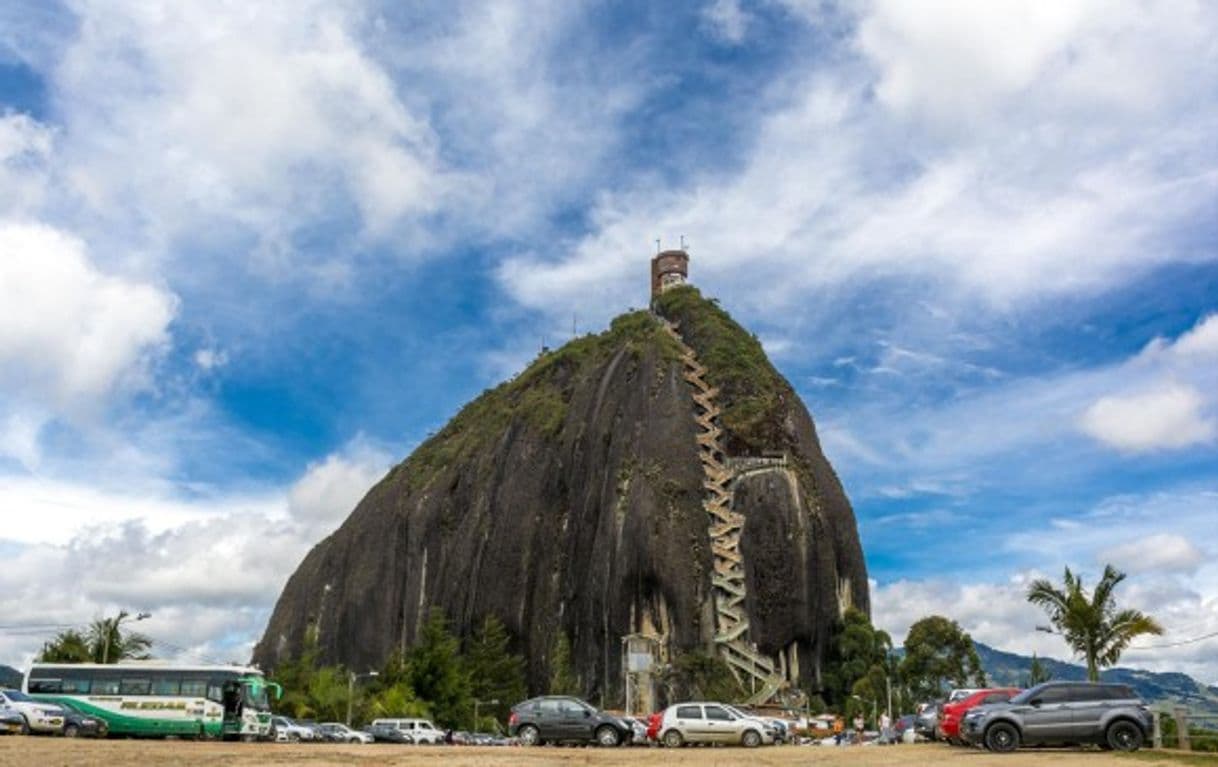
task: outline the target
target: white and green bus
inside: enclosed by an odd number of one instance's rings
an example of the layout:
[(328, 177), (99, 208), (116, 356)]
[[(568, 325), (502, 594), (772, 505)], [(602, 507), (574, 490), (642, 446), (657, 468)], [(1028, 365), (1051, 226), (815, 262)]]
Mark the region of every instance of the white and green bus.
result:
[(37, 699), (56, 702), (106, 721), (111, 735), (150, 736), (182, 736), (253, 739), (269, 737), (271, 733), (270, 696), (279, 697), (281, 690), (278, 684), (266, 681), (261, 671), (255, 667), (186, 665), (157, 661), (144, 661), (119, 664), (33, 664), (24, 679), (24, 691)]

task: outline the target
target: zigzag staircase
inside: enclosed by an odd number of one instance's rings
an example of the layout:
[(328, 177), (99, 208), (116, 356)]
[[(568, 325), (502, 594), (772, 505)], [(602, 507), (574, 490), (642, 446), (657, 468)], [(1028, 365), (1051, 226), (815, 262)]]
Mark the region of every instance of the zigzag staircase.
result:
[(699, 363), (696, 352), (685, 343), (675, 324), (661, 317), (664, 329), (681, 347), (685, 380), (691, 385), (691, 397), (697, 408), (696, 422), (701, 430), (696, 438), (704, 474), (703, 484), (706, 494), (703, 505), (708, 515), (714, 572), (712, 578), (717, 629), (715, 640), (718, 651), (734, 674), (751, 692), (747, 704), (768, 703), (785, 685), (785, 678), (776, 670), (774, 662), (759, 651), (748, 638), (749, 622), (745, 608), (746, 584), (742, 558), (739, 547), (745, 517), (732, 509), (732, 484), (735, 472), (727, 465), (721, 441), (722, 431), (717, 422), (720, 411), (715, 401), (718, 391), (705, 381), (706, 368)]

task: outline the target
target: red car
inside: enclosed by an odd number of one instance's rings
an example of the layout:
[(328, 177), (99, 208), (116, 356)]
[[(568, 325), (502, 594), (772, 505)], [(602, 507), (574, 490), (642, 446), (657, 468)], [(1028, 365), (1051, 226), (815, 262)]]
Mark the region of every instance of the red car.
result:
[(652, 714), (648, 718), (647, 723), (646, 736), (649, 741), (653, 742), (658, 741), (659, 735), (659, 730), (663, 720), (664, 711)]
[(1012, 696), (1020, 692), (1020, 688), (993, 688), (979, 690), (960, 700), (944, 704), (940, 718), (939, 728), (948, 742), (954, 745), (962, 745), (963, 741), (960, 737), (960, 726), (967, 711), (976, 706), (986, 704), (1007, 702)]

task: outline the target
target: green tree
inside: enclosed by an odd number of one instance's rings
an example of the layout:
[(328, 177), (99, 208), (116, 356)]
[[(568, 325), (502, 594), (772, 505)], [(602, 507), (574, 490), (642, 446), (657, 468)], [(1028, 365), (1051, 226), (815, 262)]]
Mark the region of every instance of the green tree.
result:
[(937, 698), (949, 687), (983, 687), (987, 682), (971, 638), (955, 621), (937, 615), (926, 617), (913, 624), (904, 643), (905, 656), (900, 665), (901, 677), (912, 694), (919, 699)]
[(57, 634), (53, 639), (46, 642), (37, 657), (38, 662), (55, 663), (86, 663), (93, 662), (93, 653), (87, 637), (81, 632), (75, 629), (68, 629)]
[(884, 674), (892, 644), (891, 638), (886, 632), (874, 628), (868, 616), (857, 608), (849, 608), (831, 635), (826, 670), (823, 675), (824, 697), (830, 705), (841, 706), (848, 700), (856, 683), (878, 667), (880, 676)]
[(134, 631), (122, 631), (121, 622), (126, 616), (125, 612), (112, 619), (96, 619), (90, 625), (87, 636), (95, 663), (118, 663), (124, 660), (144, 660), (149, 658), (152, 640), (145, 635)]
[(548, 687), (548, 693), (554, 695), (583, 695), (583, 690), (573, 666), (571, 644), (565, 632), (559, 629), (552, 648), (550, 660), (550, 675)]
[(1028, 675), (1025, 681), (1024, 687), (1032, 687), (1052, 679), (1052, 673), (1048, 671), (1035, 653), (1033, 653)]
[[(483, 720), (490, 719), (494, 721), (496, 730), (501, 729), (509, 714), (511, 706), (526, 697), (526, 687), (523, 656), (509, 653), (510, 638), (502, 622), (494, 615), (486, 617), (476, 633), (467, 641), (465, 656), (466, 665), (471, 681), (471, 692), (474, 699), (485, 703), (478, 705), (478, 713)], [(474, 730), (484, 729), (482, 722), (474, 722)], [(488, 704), (493, 700), (498, 700), (497, 704)]]
[(1155, 620), (1139, 611), (1130, 609), (1117, 610), (1114, 599), (1114, 590), (1127, 576), (1107, 564), (1103, 574), (1092, 593), (1088, 594), (1081, 578), (1065, 568), (1063, 589), (1044, 579), (1038, 579), (1030, 585), (1027, 594), (1028, 601), (1044, 609), (1054, 627), (1064, 638), (1075, 654), (1085, 660), (1090, 681), (1098, 681), (1101, 668), (1115, 665), (1132, 640), (1143, 635), (1162, 635), (1163, 629)]
[(438, 608), (433, 608), (408, 656), (410, 685), (417, 696), (428, 703), (438, 723), (448, 727), (456, 727), (467, 721), (472, 705), (470, 678), (460, 656), (460, 643), (450, 630), (444, 612)]
[(150, 657), (149, 652), (152, 642), (150, 638), (138, 632), (122, 630), (121, 622), (128, 614), (122, 613), (116, 618), (100, 618), (93, 621), (85, 631), (70, 629), (60, 632), (53, 638), (45, 643), (38, 657), (42, 662), (79, 663), (116, 663), (130, 659), (142, 660)]
[(669, 700), (714, 700), (730, 702), (743, 700), (746, 696), (746, 691), (731, 671), (726, 661), (720, 656), (698, 651), (692, 651), (677, 655), (659, 679), (664, 686)]

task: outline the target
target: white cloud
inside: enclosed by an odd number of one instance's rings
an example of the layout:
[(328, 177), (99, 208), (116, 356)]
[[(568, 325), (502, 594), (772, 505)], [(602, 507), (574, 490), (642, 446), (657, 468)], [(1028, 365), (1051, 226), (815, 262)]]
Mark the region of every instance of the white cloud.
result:
[(53, 145), (51, 129), (24, 114), (4, 114), (0, 119), (0, 213), (11, 215), (28, 212), (37, 208), (44, 199), (48, 182), (48, 169), (47, 164)]
[(53, 80), (66, 124), (61, 156), (73, 188), (93, 209), (136, 230), (146, 226), (155, 248), (185, 233), (201, 238), (214, 223), (262, 238), (290, 238), (299, 226), (325, 219), (345, 200), (354, 202), (367, 233), (386, 234), (402, 220), (430, 214), (442, 205), (457, 183), (437, 159), (436, 140), (428, 124), (405, 107), (390, 76), (367, 55), (355, 33), (361, 16), (349, 3), (301, 3), (248, 6), (200, 2), (172, 4), (172, 10), (137, 2), (79, 3), (79, 33), (64, 54)]
[(205, 371), (210, 371), (225, 366), (229, 360), (226, 351), (209, 348), (201, 348), (195, 352), (194, 357), (195, 364), (201, 369)]
[(702, 9), (702, 15), (716, 35), (725, 41), (732, 44), (740, 44), (746, 36), (751, 18), (741, 7), (739, 0), (713, 0)]
[(1218, 432), (1214, 419), (1205, 415), (1203, 398), (1195, 388), (1177, 384), (1169, 384), (1160, 389), (1123, 396), (1110, 396), (1101, 398), (1088, 408), (1081, 418), (1081, 427), (1088, 434), (1098, 440), (1124, 451), (1137, 452), (1159, 449), (1180, 448), (1211, 441)]
[(1125, 572), (1136, 573), (1153, 571), (1193, 573), (1205, 560), (1205, 554), (1188, 538), (1179, 534), (1158, 533), (1115, 546), (1100, 553), (1099, 558)]
[[(604, 313), (645, 300), (642, 263), (654, 235), (693, 234), (692, 280), (719, 295), (740, 296), (736, 309), (761, 315), (790, 310), (798, 320), (817, 311), (808, 294), (831, 297), (897, 278), (923, 285), (922, 298), (949, 309), (1010, 308), (1062, 296), (1090, 294), (1124, 284), (1165, 261), (1214, 257), (1206, 252), (1171, 247), (1173, 238), (1210, 220), (1218, 179), (1207, 127), (1216, 117), (1193, 72), (1218, 57), (1208, 40), (1218, 33), (1218, 14), (1195, 4), (1156, 9), (1150, 17), (1082, 4), (1031, 11), (1011, 3), (989, 17), (989, 4), (960, 3), (959, 24), (942, 23), (946, 13), (899, 2), (859, 5), (859, 58), (836, 63), (820, 58), (774, 82), (766, 102), (780, 105), (763, 118), (738, 164), (687, 177), (679, 188), (658, 190), (650, 183), (604, 195), (590, 217), (588, 235), (564, 247), (519, 255), (503, 263), (497, 275), (508, 294), (526, 306), (560, 315), (591, 301)], [(948, 131), (922, 119), (932, 92), (968, 102), (973, 91), (985, 94), (984, 104)], [(1115, 83), (1126, 75), (1156, 97), (1129, 103), (1094, 95), (1087, 86), (1106, 68)], [(917, 63), (936, 47), (939, 34), (959, 40), (929, 69)], [(895, 109), (872, 96), (872, 86), (885, 90), (892, 77), (902, 81), (887, 91), (914, 110)], [(942, 68), (976, 80), (959, 92), (936, 75)], [(1146, 40), (1172, 38), (1163, 55), (1146, 56)], [(1012, 38), (1012, 49), (993, 43), (995, 35)], [(1003, 33), (1004, 13), (1020, 17)]]
[[(6, 552), (6, 567), (0, 570), (0, 610), (7, 624), (83, 623), (98, 615), (112, 615), (120, 609), (152, 611), (153, 617), (138, 629), (169, 643), (156, 646), (158, 655), (245, 661), (286, 579), (308, 550), (352, 510), (360, 498), (384, 473), (390, 454), (359, 436), (338, 451), (311, 465), (291, 486), (250, 494), (224, 494), (194, 499), (117, 494), (43, 478), (0, 478), (0, 507), (7, 509), (1, 545)], [(28, 660), (50, 632), (0, 636), (0, 661)]]
[(46, 225), (0, 219), (0, 391), (8, 396), (10, 417), (29, 423), (32, 418), (20, 414), (26, 407), (69, 416), (102, 403), (116, 388), (144, 386), (148, 364), (169, 345), (169, 326), (176, 309), (176, 297), (160, 287), (142, 281), (100, 272), (91, 261), (83, 241)]
[(288, 502), (290, 511), (294, 519), (308, 526), (318, 539), (327, 534), (353, 510), (356, 504), (373, 485), (384, 476), (391, 464), (391, 456), (382, 448), (369, 443), (366, 439), (357, 437), (340, 452), (328, 456), (320, 462), (310, 464), (304, 474), (288, 491)]
[(1150, 342), (1141, 353), (1120, 367), (1110, 386), (1110, 392), (1090, 403), (1082, 413), (1078, 423), (1084, 432), (1103, 443), (1128, 453), (1179, 448), (1213, 441), (1218, 432), (1218, 421), (1214, 414), (1218, 406), (1218, 315), (1208, 315), (1174, 341), (1158, 338)]

